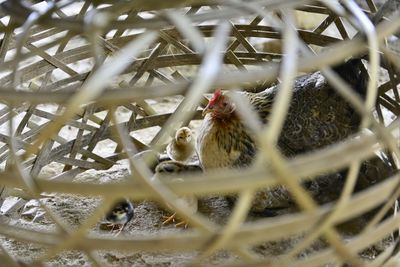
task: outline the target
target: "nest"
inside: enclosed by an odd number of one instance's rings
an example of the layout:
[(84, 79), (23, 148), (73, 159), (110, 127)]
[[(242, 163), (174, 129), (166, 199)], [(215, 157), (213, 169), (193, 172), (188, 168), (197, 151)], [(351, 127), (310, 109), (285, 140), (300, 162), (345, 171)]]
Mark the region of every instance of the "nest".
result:
[[(185, 264), (200, 264), (221, 251), (234, 255), (237, 266), (290, 264), (298, 266), (320, 266), (328, 264), (377, 265), (394, 263), (397, 253), (395, 240), (400, 217), (394, 212), (390, 214), (399, 195), (400, 173), (396, 167), (400, 158), (399, 145), (399, 60), (394, 39), (400, 25), (395, 1), (389, 1), (378, 9), (373, 0), (361, 1), (360, 6), (351, 1), (341, 4), (336, 1), (115, 1), (10, 1), (1, 3), (1, 26), (3, 30), (0, 54), (1, 67), (0, 150), (2, 201), (14, 196), (18, 199), (36, 199), (55, 231), (25, 227), (8, 219), (7, 214), (1, 214), (0, 233), (2, 237), (0, 261), (16, 267), (23, 261), (39, 266), (66, 251), (81, 251), (94, 266), (106, 265), (96, 253), (100, 251), (171, 252), (193, 252)], [(269, 172), (259, 165), (243, 170), (211, 172), (197, 175), (181, 182), (150, 183), (152, 159), (142, 152), (150, 150), (162, 152), (169, 138), (178, 127), (201, 120), (201, 110), (207, 102), (206, 95), (216, 88), (256, 91), (280, 82), (283, 93), (281, 101), (275, 105), (272, 114), (285, 114), (289, 96), (290, 82), (298, 75), (321, 70), (325, 71), (351, 57), (364, 58), (369, 74), (369, 83), (366, 102), (362, 102), (333, 79), (333, 87), (362, 115), (364, 130), (354, 136), (329, 147), (291, 158), (281, 157), (277, 148), (273, 149)], [(219, 224), (200, 212), (192, 215), (182, 208), (179, 215), (188, 220), (191, 226), (188, 230), (158, 233), (152, 236), (130, 235), (115, 238), (90, 232), (116, 199), (126, 197), (138, 202), (150, 200), (161, 203), (172, 203), (175, 195), (190, 194), (201, 197), (239, 194), (239, 199), (224, 223)], [(336, 202), (320, 205), (312, 201), (306, 191), (299, 190), (301, 179), (347, 167), (351, 169), (343, 188), (350, 186), (352, 168), (381, 151), (395, 171), (383, 181), (356, 193), (345, 190)], [(259, 188), (283, 183), (293, 195), (299, 207), (299, 211), (271, 218), (247, 219), (251, 192)], [(50, 194), (65, 194), (100, 198), (100, 204), (74, 228), (41, 199)], [(77, 179), (80, 175), (94, 171), (110, 172), (123, 161), (128, 169), (119, 183), (88, 182)], [(8, 239), (43, 246), (42, 254), (36, 258), (23, 260), (9, 251), (5, 243)], [(362, 232), (343, 238), (337, 227), (341, 223), (375, 209)], [(295, 236), (299, 237), (292, 246), (279, 255), (257, 253), (268, 242), (278, 243)], [(367, 261), (360, 260), (360, 254), (386, 238), (388, 244)], [(155, 107), (170, 97), (181, 100), (168, 112)], [(268, 130), (269, 134), (279, 133), (280, 117)], [(154, 131), (147, 140), (141, 139), (141, 133), (147, 129)], [(317, 241), (325, 244), (319, 249), (307, 254)]]

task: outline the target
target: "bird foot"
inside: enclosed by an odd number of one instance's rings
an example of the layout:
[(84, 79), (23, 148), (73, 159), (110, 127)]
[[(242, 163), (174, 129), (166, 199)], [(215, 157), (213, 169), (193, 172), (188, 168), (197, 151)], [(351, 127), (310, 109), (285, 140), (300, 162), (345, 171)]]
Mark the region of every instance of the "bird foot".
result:
[(119, 226), (118, 228), (120, 229), (116, 229), (111, 231), (114, 237), (118, 236), (123, 230), (124, 228), (124, 226)]
[(162, 224), (163, 225), (165, 225), (173, 223), (175, 227), (182, 227), (186, 229), (188, 227), (188, 223), (186, 221), (177, 219), (176, 213), (171, 214), (173, 215), (167, 216), (163, 216), (164, 220)]
[(106, 228), (113, 236), (117, 236), (124, 230), (125, 226), (125, 225), (116, 224), (110, 223), (106, 223), (108, 224), (105, 224), (104, 228)]
[(183, 227), (185, 230), (188, 226), (188, 222), (187, 222), (183, 220), (175, 224), (175, 227)]
[(164, 225), (172, 223), (175, 223), (176, 215), (176, 213), (173, 213), (173, 214), (169, 216), (165, 216), (164, 214), (163, 218), (164, 220), (162, 224)]

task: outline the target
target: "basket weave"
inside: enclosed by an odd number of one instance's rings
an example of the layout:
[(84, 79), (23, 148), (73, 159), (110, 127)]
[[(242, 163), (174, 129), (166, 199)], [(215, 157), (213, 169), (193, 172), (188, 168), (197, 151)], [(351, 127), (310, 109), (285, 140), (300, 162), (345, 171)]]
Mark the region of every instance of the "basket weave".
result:
[[(28, 264), (40, 266), (64, 251), (78, 250), (84, 253), (92, 266), (106, 266), (95, 252), (121, 250), (151, 252), (168, 251), (177, 252), (190, 251), (195, 252), (187, 263), (199, 264), (217, 251), (226, 250), (238, 256), (235, 263), (239, 266), (264, 266), (271, 265), (318, 266), (347, 263), (354, 265), (377, 266), (394, 264), (397, 255), (394, 242), (373, 259), (362, 263), (357, 254), (396, 231), (400, 224), (400, 218), (397, 213), (381, 222), (382, 217), (394, 204), (399, 195), (400, 171), (379, 184), (356, 194), (344, 193), (338, 203), (321, 206), (306, 203), (310, 196), (295, 195), (302, 211), (277, 217), (246, 221), (251, 192), (258, 188), (284, 183), (287, 177), (295, 190), (302, 178), (354, 165), (383, 150), (395, 165), (400, 158), (399, 139), (400, 134), (399, 59), (395, 47), (384, 41), (400, 29), (400, 16), (392, 15), (397, 1), (388, 1), (379, 11), (372, 0), (366, 0), (362, 9), (350, 1), (342, 5), (335, 1), (89, 1), (4, 1), (1, 5), (1, 26), (3, 30), (0, 54), (0, 100), (0, 152), (2, 200), (11, 195), (31, 199), (41, 199), (43, 194), (62, 193), (90, 197), (102, 197), (102, 202), (95, 211), (74, 229), (46, 204), (41, 207), (57, 229), (53, 232), (25, 228), (0, 219), (0, 236), (18, 241), (46, 246), (42, 256)], [(204, 95), (214, 88), (256, 90), (279, 81), (283, 86), (299, 74), (321, 70), (345, 61), (348, 57), (367, 56), (369, 63), (370, 84), (366, 103), (361, 103), (340, 86), (335, 86), (362, 116), (370, 132), (360, 131), (357, 138), (351, 138), (322, 150), (288, 159), (280, 157), (272, 159), (270, 171), (259, 165), (238, 171), (219, 171), (198, 175), (181, 183), (154, 184), (150, 182), (151, 174), (139, 152), (150, 149), (161, 151), (173, 131), (192, 120), (201, 120), (201, 108), (207, 101)], [(149, 237), (131, 235), (118, 238), (88, 233), (117, 198), (128, 197), (136, 201), (148, 199), (164, 203), (183, 193), (203, 196), (239, 193), (240, 197), (226, 224), (219, 225), (200, 213), (191, 216), (183, 210), (180, 215), (189, 220), (192, 229), (170, 233), (165, 232)], [(130, 169), (123, 183), (78, 182), (75, 177), (89, 170), (108, 170), (125, 158), (129, 163)], [(348, 240), (343, 240), (334, 225), (379, 206), (380, 210), (364, 231)], [(301, 236), (296, 245), (278, 257), (262, 257), (253, 248), (259, 244), (287, 239), (294, 236)], [(172, 113), (159, 112), (152, 104), (154, 100), (177, 95), (186, 96)], [(8, 266), (19, 266), (18, 256), (7, 251), (6, 243), (1, 243), (0, 260)], [(296, 257), (322, 236), (327, 240), (327, 247), (305, 257)], [(161, 126), (151, 140), (140, 140), (141, 130)], [(113, 148), (105, 153), (97, 145), (106, 141)], [(279, 114), (285, 111), (284, 103), (279, 103), (271, 113)], [(272, 126), (269, 135), (280, 131)], [(311, 21), (304, 24), (302, 18), (307, 18)], [(373, 18), (374, 28), (367, 18)]]

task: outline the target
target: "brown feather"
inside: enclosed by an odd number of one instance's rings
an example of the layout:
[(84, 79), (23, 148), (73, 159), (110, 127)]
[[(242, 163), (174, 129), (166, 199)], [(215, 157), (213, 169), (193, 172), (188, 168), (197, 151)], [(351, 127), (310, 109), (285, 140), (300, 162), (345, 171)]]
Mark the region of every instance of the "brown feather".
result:
[[(346, 100), (337, 94), (320, 72), (310, 74), (300, 77), (295, 81), (289, 109), (281, 134), (278, 141), (278, 145), (284, 155), (289, 157), (324, 147), (340, 141), (357, 132), (360, 122), (360, 117)], [(204, 171), (215, 168), (243, 168), (252, 164), (257, 154), (257, 144), (252, 137), (253, 133), (246, 128), (240, 119), (234, 105), (227, 95), (224, 95), (217, 91), (205, 109), (205, 117), (198, 133), (197, 148), (199, 159)], [(289, 206), (292, 201), (290, 195), (284, 187), (272, 188), (258, 191), (251, 210), (260, 211), (266, 208)], [(258, 114), (259, 118), (264, 124), (268, 123), (268, 119), (274, 99), (279, 89), (278, 85), (256, 93), (243, 92), (248, 99), (253, 110)], [(362, 95), (365, 91), (365, 77), (360, 68), (364, 68), (360, 60), (352, 60), (345, 64), (334, 68), (336, 72)], [(321, 176), (315, 180), (318, 186), (306, 186), (316, 198), (323, 195), (319, 189), (324, 188), (335, 188), (333, 195), (337, 196), (343, 185), (344, 173)], [(332, 186), (332, 183), (338, 185), (338, 187)], [(385, 168), (391, 168), (387, 164)], [(324, 187), (324, 183), (330, 185)]]

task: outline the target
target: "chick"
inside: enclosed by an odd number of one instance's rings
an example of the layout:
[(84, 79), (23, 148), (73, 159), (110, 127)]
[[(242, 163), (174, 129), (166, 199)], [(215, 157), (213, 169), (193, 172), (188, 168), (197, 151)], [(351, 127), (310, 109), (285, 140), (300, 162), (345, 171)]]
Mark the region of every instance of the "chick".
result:
[(112, 229), (110, 230), (112, 231), (116, 230), (113, 228), (117, 227), (117, 231), (115, 235), (119, 235), (123, 230), (129, 221), (131, 221), (134, 216), (134, 207), (132, 203), (128, 200), (124, 199), (125, 200), (118, 201), (106, 215), (102, 224), (105, 224)]
[[(161, 180), (170, 179), (170, 181), (178, 181), (182, 183), (183, 179), (174, 177), (173, 174), (179, 174), (195, 172), (201, 172), (202, 170), (200, 166), (193, 164), (188, 164), (186, 165), (176, 161), (164, 161), (157, 165), (155, 172), (155, 177)], [(198, 208), (198, 201), (196, 197), (192, 195), (181, 196), (178, 201), (185, 204), (190, 209), (192, 214), (196, 213)], [(177, 222), (176, 215), (175, 211), (172, 215), (168, 216), (164, 216), (165, 220), (163, 221), (163, 225), (170, 223), (175, 223), (175, 227), (183, 226), (186, 228), (188, 224), (184, 221)], [(172, 208), (169, 205), (166, 206), (170, 209)]]
[(185, 162), (194, 154), (195, 150), (195, 139), (192, 132), (190, 128), (186, 127), (182, 127), (176, 131), (174, 139), (168, 144), (166, 150), (167, 154), (171, 159), (176, 161)]

